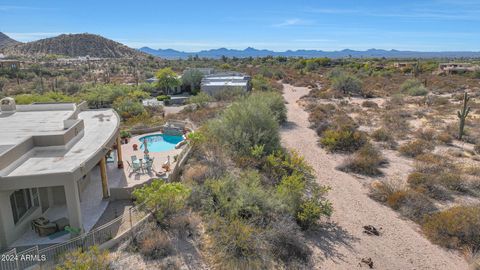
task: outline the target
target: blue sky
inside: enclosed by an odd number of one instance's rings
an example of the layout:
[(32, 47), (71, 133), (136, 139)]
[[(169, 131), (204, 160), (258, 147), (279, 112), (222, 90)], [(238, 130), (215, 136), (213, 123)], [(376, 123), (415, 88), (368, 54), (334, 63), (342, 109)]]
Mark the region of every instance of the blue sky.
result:
[(154, 48), (170, 48), (191, 51), (223, 47), (241, 49), (251, 46), (256, 48), (280, 51), (290, 49), (340, 50), (345, 48), (362, 50), (371, 48), (428, 51), (480, 51), (480, 0), (327, 0), (309, 1), (305, 0), (287, 1), (278, 0), (208, 1), (195, 1), (185, 0), (163, 1), (59, 0), (0, 0), (0, 31), (20, 41), (29, 41), (57, 35), (61, 33), (93, 33), (102, 35), (136, 48), (147, 46)]

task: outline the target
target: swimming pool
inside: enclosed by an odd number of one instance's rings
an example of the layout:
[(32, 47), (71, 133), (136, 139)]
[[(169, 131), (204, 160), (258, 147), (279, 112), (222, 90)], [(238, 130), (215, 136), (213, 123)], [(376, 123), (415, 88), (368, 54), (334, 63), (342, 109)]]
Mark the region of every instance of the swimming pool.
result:
[(167, 151), (175, 149), (176, 144), (177, 144), (182, 141), (183, 141), (183, 136), (174, 136), (162, 134), (156, 134), (154, 135), (150, 135), (139, 138), (140, 143), (141, 141), (140, 148), (142, 150), (144, 150), (144, 142), (146, 139), (147, 143), (147, 147), (149, 152), (160, 152)]

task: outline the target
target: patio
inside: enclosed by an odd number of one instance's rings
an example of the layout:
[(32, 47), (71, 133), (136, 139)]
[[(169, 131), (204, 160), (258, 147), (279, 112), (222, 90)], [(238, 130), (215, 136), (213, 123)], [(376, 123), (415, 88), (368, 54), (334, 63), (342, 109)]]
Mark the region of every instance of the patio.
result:
[[(173, 170), (175, 163), (174, 157), (180, 154), (183, 148), (160, 152), (149, 152), (149, 157), (154, 159), (153, 166), (153, 170), (150, 174), (146, 170), (137, 172), (133, 172), (126, 161), (127, 161), (132, 165), (131, 158), (133, 156), (144, 159), (144, 152), (139, 148), (143, 143), (138, 139), (148, 135), (161, 134), (157, 132), (157, 133), (142, 134), (142, 135), (132, 137), (127, 144), (122, 144), (123, 162), (124, 166), (123, 171), (116, 169), (115, 164), (108, 164), (107, 168), (107, 172), (109, 176), (109, 179), (114, 178), (120, 178), (121, 180), (113, 184), (110, 180), (109, 187), (132, 187), (146, 182), (153, 178), (159, 178), (156, 173), (166, 171), (161, 166), (170, 158), (170, 169)], [(134, 150), (133, 146), (135, 143), (138, 147), (138, 150)]]
[[(102, 189), (102, 185), (99, 166), (96, 166), (91, 172), (91, 177), (89, 182), (85, 188), (80, 194), (81, 201), (80, 204), (84, 230), (87, 232), (91, 230), (100, 218), (107, 207), (109, 202), (103, 199)], [(16, 247), (38, 245), (45, 245), (63, 242), (70, 239), (70, 235), (66, 234), (50, 240), (49, 236), (41, 237), (31, 228), (12, 244), (11, 247)], [(65, 204), (52, 206), (42, 215), (51, 220), (56, 220), (63, 217), (68, 217), (68, 213), (67, 206)], [(122, 178), (113, 177), (115, 176), (109, 173), (109, 185), (121, 185)], [(109, 168), (113, 168), (117, 164), (110, 164)], [(118, 174), (124, 170), (115, 169)]]

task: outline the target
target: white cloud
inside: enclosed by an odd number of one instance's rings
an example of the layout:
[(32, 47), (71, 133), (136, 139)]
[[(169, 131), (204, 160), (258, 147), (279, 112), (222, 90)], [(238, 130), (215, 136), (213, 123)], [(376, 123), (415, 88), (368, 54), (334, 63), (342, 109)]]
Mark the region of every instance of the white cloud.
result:
[(313, 25), (314, 23), (313, 21), (300, 19), (298, 18), (294, 18), (292, 19), (288, 19), (280, 23), (272, 25), (275, 27), (281, 27), (296, 26), (300, 26)]

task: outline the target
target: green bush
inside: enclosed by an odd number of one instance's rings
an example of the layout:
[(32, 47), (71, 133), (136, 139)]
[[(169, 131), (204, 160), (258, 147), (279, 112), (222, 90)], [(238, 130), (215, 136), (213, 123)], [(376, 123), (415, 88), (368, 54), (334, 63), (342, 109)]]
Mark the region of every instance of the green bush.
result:
[(141, 115), (145, 112), (145, 109), (142, 103), (134, 99), (127, 97), (121, 97), (123, 98), (119, 98), (113, 103), (113, 107), (123, 119), (126, 119)]
[(149, 211), (153, 213), (159, 222), (163, 222), (165, 218), (167, 218), (176, 213), (184, 208), (185, 201), (188, 197), (190, 193), (190, 189), (185, 186), (181, 183), (166, 183), (162, 180), (154, 180), (150, 185), (146, 185), (140, 188), (135, 189), (132, 194), (137, 201), (138, 204), (142, 205)]
[(364, 145), (368, 141), (364, 133), (357, 131), (353, 131), (349, 129), (334, 130), (330, 129), (324, 132), (320, 140), (321, 145), (329, 151), (334, 152), (352, 152), (357, 150)]
[(250, 103), (258, 104), (258, 106), (266, 105), (270, 110), (278, 123), (283, 124), (287, 119), (287, 111), (283, 97), (279, 94), (275, 92), (258, 92), (260, 93), (255, 93), (248, 97), (247, 102), (252, 102)]
[(467, 247), (475, 249), (480, 249), (480, 206), (458, 206), (433, 214), (426, 218), (422, 226), (422, 228), (426, 236), (433, 242), (442, 246), (450, 248), (458, 248)]
[(170, 96), (166, 95), (160, 95), (155, 98), (159, 101), (163, 101), (170, 100), (171, 98)]
[(105, 270), (110, 269), (109, 264), (109, 257), (107, 251), (100, 251), (98, 247), (94, 246), (85, 251), (79, 248), (79, 249), (69, 252), (61, 256), (59, 262), (54, 269), (61, 270), (67, 270), (76, 269), (80, 270), (87, 269), (92, 269)]
[(212, 101), (212, 97), (206, 93), (205, 92), (201, 92), (196, 95), (191, 97), (188, 99), (188, 103), (197, 105), (199, 108), (203, 108), (207, 106), (208, 102)]
[(304, 200), (300, 206), (300, 208), (296, 215), (297, 224), (298, 223), (302, 229), (307, 230), (312, 228), (318, 223), (319, 219), (323, 216), (327, 216), (327, 217), (331, 216), (332, 208), (330, 202), (326, 201), (319, 200), (320, 196), (314, 196), (305, 200)]
[(404, 82), (400, 87), (401, 92), (407, 94), (411, 96), (424, 96), (428, 94), (428, 89), (419, 81), (415, 79), (409, 79)]
[(252, 149), (256, 146), (263, 145), (265, 154), (267, 155), (280, 148), (279, 125), (275, 115), (266, 103), (255, 102), (253, 99), (244, 99), (229, 106), (219, 118), (208, 123), (208, 128), (213, 137), (217, 137), (218, 141), (230, 148), (236, 156), (249, 156)]

